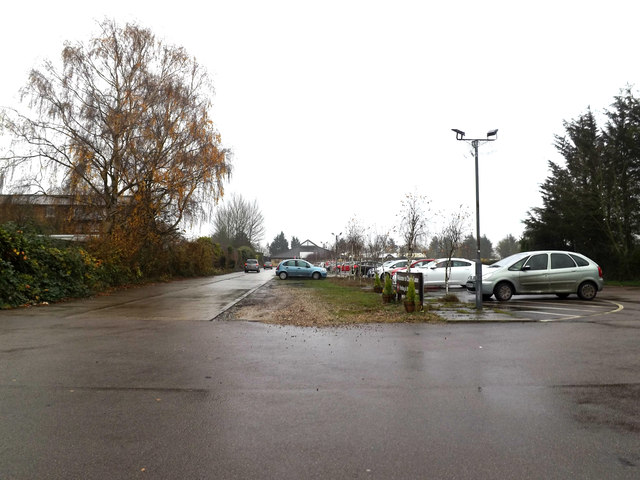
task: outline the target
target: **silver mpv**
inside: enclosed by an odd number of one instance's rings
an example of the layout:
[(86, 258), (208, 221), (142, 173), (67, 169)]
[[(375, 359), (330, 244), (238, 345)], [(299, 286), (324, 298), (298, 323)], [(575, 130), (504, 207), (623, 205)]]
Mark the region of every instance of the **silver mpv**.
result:
[[(508, 301), (513, 295), (522, 294), (555, 294), (561, 298), (565, 298), (572, 294), (577, 294), (582, 300), (592, 300), (603, 287), (604, 282), (602, 269), (595, 262), (581, 254), (565, 251), (533, 251), (519, 253), (501, 260), (491, 265), (482, 267), (482, 291), (483, 299), (487, 300), (493, 295), (498, 301)], [(467, 290), (475, 292), (475, 276), (470, 276), (467, 282)]]

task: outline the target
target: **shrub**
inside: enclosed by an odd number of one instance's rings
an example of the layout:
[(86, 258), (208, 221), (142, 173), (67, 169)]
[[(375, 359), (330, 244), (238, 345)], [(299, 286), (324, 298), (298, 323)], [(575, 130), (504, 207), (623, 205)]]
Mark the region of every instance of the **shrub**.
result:
[(193, 241), (188, 241), (184, 240), (176, 242), (175, 246), (170, 249), (171, 255), (170, 268), (166, 273), (172, 276), (190, 277), (195, 276), (206, 276), (214, 274), (218, 265), (220, 252), (219, 247), (214, 243), (210, 237), (201, 237)]
[(374, 284), (374, 291), (378, 292), (382, 291), (382, 284), (380, 280), (379, 274), (376, 271), (375, 275)]
[(392, 281), (390, 275), (385, 275), (385, 282), (383, 290), (383, 294), (385, 295), (389, 295), (389, 296), (394, 294), (392, 286)]
[(247, 259), (252, 258), (257, 258), (257, 256), (255, 252), (252, 248), (245, 246), (243, 246), (238, 248), (238, 257), (239, 257), (238, 261), (239, 263), (238, 267), (240, 268), (244, 267), (244, 263), (245, 264)]
[(409, 303), (415, 303), (416, 301), (416, 292), (415, 283), (413, 277), (410, 277), (405, 298), (405, 301)]

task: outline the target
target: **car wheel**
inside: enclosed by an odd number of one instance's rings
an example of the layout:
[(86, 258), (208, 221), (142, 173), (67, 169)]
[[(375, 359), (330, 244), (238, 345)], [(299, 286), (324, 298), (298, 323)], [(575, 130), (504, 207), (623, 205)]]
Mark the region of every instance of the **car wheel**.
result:
[(279, 277), (282, 281), (283, 280), (287, 279), (287, 275), (288, 276), (286, 272), (281, 272), (279, 273)]
[(315, 272), (312, 274), (312, 278), (315, 280), (321, 279), (320, 278), (321, 276), (319, 272)]
[(506, 282), (500, 282), (494, 289), (494, 294), (495, 298), (499, 301), (506, 301), (510, 300), (514, 293), (514, 289), (513, 289), (512, 285)]
[(556, 296), (561, 299), (565, 299), (568, 298), (569, 294), (567, 293), (556, 293)]
[(597, 293), (597, 289), (596, 285), (591, 282), (587, 281), (582, 283), (579, 287), (577, 292), (579, 297), (584, 300), (591, 300), (595, 297)]

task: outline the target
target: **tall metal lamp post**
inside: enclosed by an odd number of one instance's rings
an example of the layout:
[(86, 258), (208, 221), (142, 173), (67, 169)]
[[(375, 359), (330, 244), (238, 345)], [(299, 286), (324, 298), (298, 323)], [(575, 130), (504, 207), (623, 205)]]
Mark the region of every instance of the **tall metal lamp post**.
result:
[(465, 141), (470, 142), (474, 150), (475, 156), (475, 172), (476, 194), (476, 230), (477, 248), (476, 257), (475, 276), (476, 310), (482, 310), (482, 269), (481, 256), (480, 223), (479, 188), (479, 175), (478, 148), (479, 144), (496, 140), (498, 129), (491, 130), (487, 132), (486, 138), (482, 139), (469, 139), (465, 138), (465, 132), (457, 129), (452, 129), (456, 134), (456, 139), (460, 141)]
[[(338, 264), (338, 244), (339, 236), (342, 235), (342, 232), (336, 234), (332, 232), (331, 235), (334, 236), (335, 236), (335, 241), (336, 241), (335, 245), (336, 251), (336, 260), (335, 267), (337, 270)], [(339, 269), (337, 273), (338, 275), (340, 274), (340, 270)]]

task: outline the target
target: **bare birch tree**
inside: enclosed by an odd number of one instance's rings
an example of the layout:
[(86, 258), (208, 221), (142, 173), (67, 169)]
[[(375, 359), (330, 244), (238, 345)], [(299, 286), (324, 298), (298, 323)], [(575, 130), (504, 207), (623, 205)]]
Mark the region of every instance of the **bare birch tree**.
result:
[(449, 292), (449, 282), (451, 273), (452, 259), (455, 253), (460, 247), (464, 240), (469, 227), (468, 222), (469, 214), (462, 204), (449, 218), (443, 229), (438, 237), (438, 242), (444, 249), (447, 258), (447, 262), (445, 270), (445, 290), (448, 295)]
[(428, 208), (429, 202), (424, 195), (420, 195), (415, 193), (407, 194), (401, 203), (401, 209), (399, 229), (400, 234), (405, 246), (409, 260), (407, 267), (408, 272), (413, 255), (417, 249), (418, 243), (423, 236), (427, 234), (427, 213), (424, 208)]
[(164, 236), (178, 233), (183, 220), (196, 218), (223, 195), (223, 182), (230, 174), (229, 152), (222, 147), (220, 136), (210, 117), (213, 90), (207, 71), (182, 48), (166, 44), (156, 38), (151, 31), (132, 24), (121, 27), (107, 19), (99, 24), (101, 33), (87, 43), (64, 44), (61, 69), (50, 61), (32, 71), (21, 95), (31, 109), (31, 114), (4, 110), (1, 123), (12, 134), (15, 141), (11, 152), (3, 156), (2, 168), (9, 170), (32, 164), (41, 165), (54, 178), (62, 179), (47, 190), (76, 195), (76, 202), (92, 206), (101, 225), (103, 235), (116, 239), (130, 239), (119, 248), (133, 250), (148, 243), (156, 243)]

